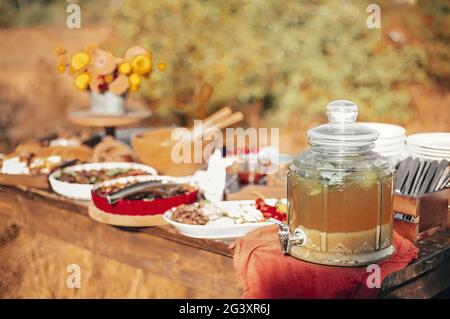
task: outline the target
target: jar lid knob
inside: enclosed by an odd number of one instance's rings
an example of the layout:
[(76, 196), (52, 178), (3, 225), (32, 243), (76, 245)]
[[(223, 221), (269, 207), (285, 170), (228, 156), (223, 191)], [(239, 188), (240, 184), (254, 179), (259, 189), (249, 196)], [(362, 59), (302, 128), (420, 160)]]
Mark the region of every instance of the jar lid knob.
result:
[(347, 100), (337, 100), (330, 102), (327, 106), (327, 112), (328, 118), (330, 123), (352, 123), (356, 122), (356, 120), (358, 113), (358, 106), (351, 101)]

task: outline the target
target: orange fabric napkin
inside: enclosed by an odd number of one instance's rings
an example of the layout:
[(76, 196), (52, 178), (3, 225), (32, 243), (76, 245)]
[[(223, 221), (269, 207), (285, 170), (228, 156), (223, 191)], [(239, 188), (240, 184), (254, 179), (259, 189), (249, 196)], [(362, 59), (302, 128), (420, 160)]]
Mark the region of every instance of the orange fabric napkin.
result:
[[(368, 272), (366, 267), (339, 267), (320, 265), (302, 261), (290, 256), (284, 256), (281, 251), (278, 235), (278, 227), (273, 226), (261, 228), (236, 241), (231, 245), (234, 249), (234, 266), (237, 276), (244, 288), (244, 298), (376, 298), (380, 290), (376, 288), (369, 288), (366, 283), (372, 272)], [(381, 274), (381, 282), (388, 275), (403, 268), (416, 258), (419, 250), (411, 242), (394, 232), (392, 240), (396, 250), (395, 254), (388, 259), (379, 263)]]

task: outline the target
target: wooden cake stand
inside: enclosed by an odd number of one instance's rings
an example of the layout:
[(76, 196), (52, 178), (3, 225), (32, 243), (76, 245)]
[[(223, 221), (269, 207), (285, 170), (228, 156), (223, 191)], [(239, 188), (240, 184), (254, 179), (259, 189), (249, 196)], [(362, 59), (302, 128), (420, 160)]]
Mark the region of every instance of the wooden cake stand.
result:
[(88, 207), (88, 212), (90, 217), (95, 220), (102, 223), (116, 226), (133, 227), (147, 227), (154, 226), (167, 225), (167, 224), (161, 215), (138, 216), (126, 215), (121, 215), (108, 213), (103, 211), (98, 208), (91, 202)]
[(101, 115), (95, 114), (89, 111), (76, 111), (69, 114), (69, 118), (71, 122), (77, 125), (85, 127), (98, 128), (103, 128), (106, 135), (115, 136), (116, 128), (126, 127), (135, 125), (142, 121), (150, 116), (151, 112), (144, 110), (133, 110), (119, 116), (105, 115)]

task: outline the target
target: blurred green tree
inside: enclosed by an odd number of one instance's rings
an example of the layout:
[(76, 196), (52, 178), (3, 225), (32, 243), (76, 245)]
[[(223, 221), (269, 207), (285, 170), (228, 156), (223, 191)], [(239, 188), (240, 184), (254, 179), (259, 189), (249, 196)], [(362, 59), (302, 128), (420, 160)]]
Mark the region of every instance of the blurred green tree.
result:
[(168, 64), (167, 72), (155, 72), (143, 93), (145, 98), (158, 101), (160, 115), (169, 117), (179, 112), (175, 107), (177, 99), (188, 99), (202, 82), (206, 81), (215, 88), (211, 101), (211, 108), (231, 102), (244, 106), (258, 100), (266, 102), (267, 116), (274, 124), (288, 121), (294, 112), (301, 115), (301, 119), (308, 121), (324, 114), (324, 107), (329, 100), (340, 98), (352, 99), (360, 105), (362, 119), (404, 122), (410, 114), (408, 106), (410, 98), (407, 89), (409, 83), (424, 81), (425, 50), (417, 46), (405, 45), (379, 45), (387, 41), (382, 29), (367, 29), (366, 22), (368, 1), (280, 1), (276, 0), (254, 1), (214, 1), (200, 0), (158, 1), (128, 0), (117, 14), (117, 25), (124, 48), (132, 43), (140, 43), (153, 50), (155, 58)]
[(425, 21), (428, 28), (424, 28), (425, 33), (426, 49), (428, 59), (427, 64), (427, 70), (429, 75), (436, 80), (441, 86), (447, 90), (450, 90), (450, 2), (447, 0), (432, 0), (434, 1), (419, 0), (419, 6), (423, 11), (425, 15)]

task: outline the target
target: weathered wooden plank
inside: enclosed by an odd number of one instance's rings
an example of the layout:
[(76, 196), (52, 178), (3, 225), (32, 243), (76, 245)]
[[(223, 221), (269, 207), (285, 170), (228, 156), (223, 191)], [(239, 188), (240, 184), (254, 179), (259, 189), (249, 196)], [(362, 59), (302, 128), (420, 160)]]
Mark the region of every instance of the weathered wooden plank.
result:
[[(155, 273), (177, 281), (189, 287), (206, 289), (213, 292), (221, 291), (217, 296), (239, 296), (241, 292), (236, 281), (232, 265), (232, 252), (224, 242), (189, 238), (181, 235), (169, 226), (161, 226), (138, 229), (114, 227), (98, 223), (90, 219), (87, 214), (87, 203), (69, 200), (44, 190), (29, 190), (25, 188), (0, 186), (0, 214), (11, 218), (18, 223), (53, 237), (59, 238), (135, 266), (148, 269)], [(419, 258), (402, 270), (387, 277), (382, 284), (381, 297), (404, 297), (419, 296), (422, 289), (422, 296), (428, 296), (437, 293), (449, 287), (450, 273), (442, 270), (450, 265), (450, 229), (416, 243), (420, 250)]]
[[(396, 287), (401, 285), (414, 279), (429, 271), (432, 271), (436, 268), (441, 266), (441, 264), (450, 262), (450, 229), (436, 234), (421, 241), (415, 243), (420, 250), (419, 257), (406, 267), (400, 271), (391, 274), (384, 280), (382, 285), (381, 294), (384, 295)], [(444, 283), (450, 276), (450, 270), (443, 279)]]
[(399, 298), (406, 299), (404, 298), (425, 299), (432, 298), (449, 287), (450, 287), (450, 277), (449, 273), (450, 269), (450, 260), (447, 261), (415, 278), (402, 284), (387, 292), (386, 293), (385, 298)]
[[(0, 190), (1, 214), (9, 217), (18, 224), (49, 236), (55, 237), (134, 266), (146, 269), (156, 274), (178, 282), (187, 287), (206, 290), (219, 297), (237, 297), (241, 296), (241, 290), (236, 280), (231, 258), (217, 253), (184, 244), (142, 231), (134, 232), (95, 222), (83, 210), (84, 206), (78, 204), (74, 210), (69, 209), (74, 207), (67, 203), (55, 205), (56, 197), (45, 202), (39, 193), (33, 193), (26, 196), (22, 193)], [(10, 207), (16, 207), (15, 212), (10, 214)], [(9, 211), (5, 213), (4, 207)]]
[[(197, 239), (184, 236), (180, 234), (170, 226), (157, 226), (153, 227), (135, 229), (127, 229), (131, 231), (147, 233), (157, 237), (194, 247), (231, 257), (233, 253), (228, 244), (220, 241)], [(20, 195), (21, 197), (41, 202), (44, 202), (55, 207), (88, 216), (87, 207), (87, 203), (82, 201), (69, 200), (61, 196), (44, 190), (32, 189), (31, 190), (19, 187), (15, 188), (9, 187), (4, 187), (0, 186), (0, 194)]]

